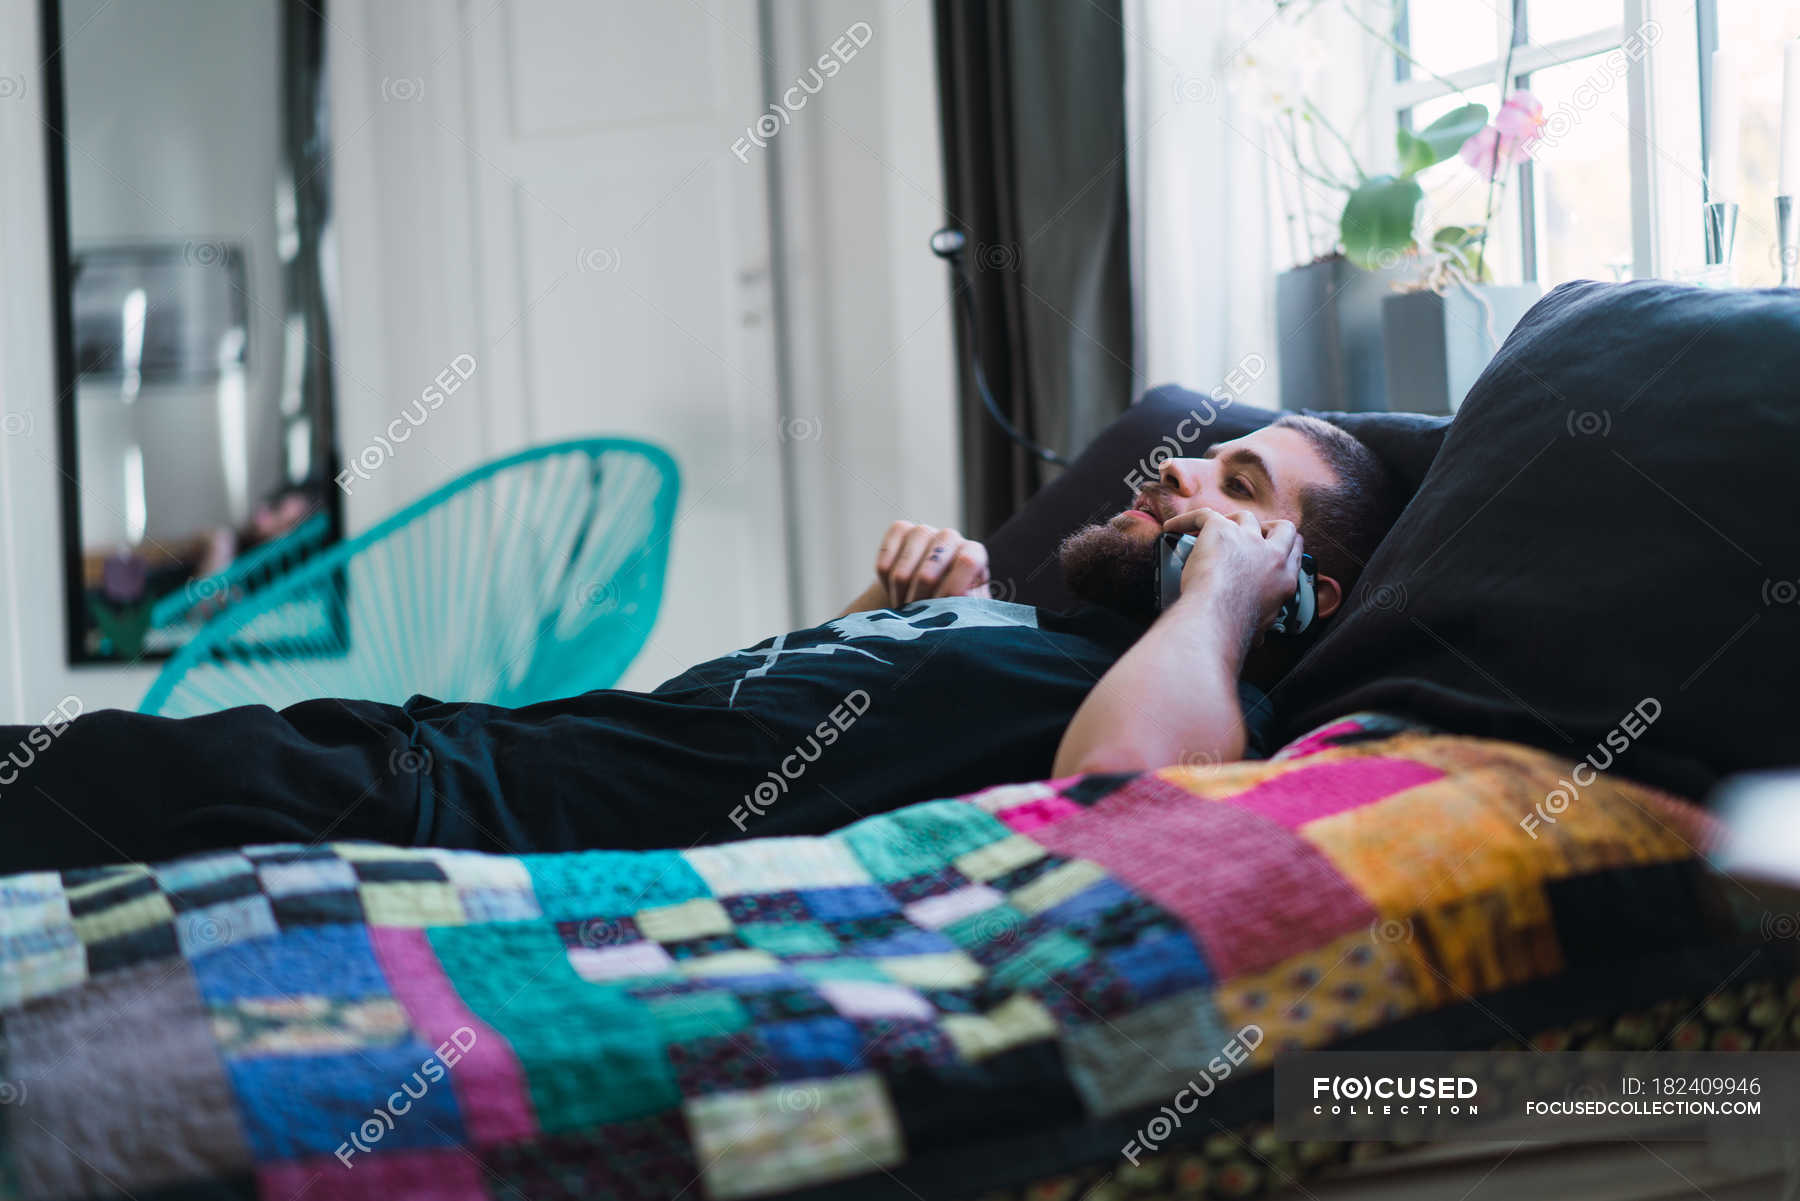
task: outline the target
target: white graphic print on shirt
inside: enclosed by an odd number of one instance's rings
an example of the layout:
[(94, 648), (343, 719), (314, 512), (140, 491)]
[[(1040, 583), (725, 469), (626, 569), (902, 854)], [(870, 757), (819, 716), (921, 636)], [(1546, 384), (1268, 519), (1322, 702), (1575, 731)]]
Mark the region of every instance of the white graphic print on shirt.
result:
[(734, 705), (739, 688), (746, 679), (767, 674), (784, 655), (854, 653), (884, 664), (889, 661), (862, 647), (846, 645), (851, 640), (913, 641), (928, 634), (980, 627), (1004, 627), (1037, 628), (1037, 613), (1035, 607), (981, 598), (935, 598), (910, 604), (897, 611), (885, 608), (849, 614), (825, 624), (821, 629), (830, 630), (844, 641), (789, 645), (790, 634), (777, 635), (766, 647), (736, 651), (727, 657), (761, 659), (761, 663), (734, 680), (728, 705)]

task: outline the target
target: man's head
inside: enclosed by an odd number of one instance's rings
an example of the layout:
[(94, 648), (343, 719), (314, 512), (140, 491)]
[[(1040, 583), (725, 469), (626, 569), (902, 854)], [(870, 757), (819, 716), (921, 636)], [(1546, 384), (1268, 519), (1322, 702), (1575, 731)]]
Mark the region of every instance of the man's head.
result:
[(1317, 568), (1317, 615), (1323, 619), (1336, 611), (1367, 559), (1392, 522), (1398, 507), (1386, 470), (1365, 443), (1326, 421), (1299, 415), (1286, 415), (1244, 437), (1214, 444), (1199, 458), (1171, 458), (1162, 464), (1157, 482), (1141, 487), (1129, 508), (1102, 525), (1087, 526), (1062, 542), (1061, 562), (1069, 588), (1084, 599), (1140, 617), (1154, 616), (1154, 552), (1163, 524), (1178, 514), (1205, 508), (1227, 515), (1248, 512), (1261, 522), (1285, 520), (1295, 523)]

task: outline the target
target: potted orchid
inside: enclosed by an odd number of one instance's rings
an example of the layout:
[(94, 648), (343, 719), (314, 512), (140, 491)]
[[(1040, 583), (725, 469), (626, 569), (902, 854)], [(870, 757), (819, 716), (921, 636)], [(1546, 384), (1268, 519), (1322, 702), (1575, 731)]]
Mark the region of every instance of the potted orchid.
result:
[[(1281, 350), (1281, 401), (1284, 407), (1387, 409), (1393, 371), (1383, 330), (1386, 299), (1398, 289), (1442, 295), (1451, 288), (1485, 291), (1493, 287), (1485, 252), (1498, 183), (1528, 151), (1541, 123), (1541, 107), (1524, 92), (1508, 98), (1490, 124), (1487, 106), (1468, 101), (1419, 130), (1397, 130), (1393, 166), (1378, 172), (1365, 171), (1348, 140), (1301, 90), (1321, 56), (1305, 49), (1323, 42), (1312, 25), (1322, 9), (1331, 9), (1426, 74), (1432, 74), (1394, 39), (1365, 21), (1354, 5), (1313, 0), (1273, 0), (1273, 8), (1247, 14), (1259, 22), (1232, 64), (1240, 83), (1255, 89), (1276, 141), (1291, 163), (1282, 194), (1297, 265), (1277, 277), (1276, 314)], [(1486, 217), (1480, 225), (1447, 224), (1426, 232), (1420, 223), (1427, 206), (1420, 173), (1455, 157), (1489, 178)], [(1401, 373), (1410, 397), (1429, 386)]]
[(1544, 123), (1542, 105), (1529, 91), (1517, 90), (1507, 97), (1493, 118), (1464, 141), (1458, 152), (1461, 161), (1487, 179), (1487, 197), (1480, 226), (1440, 228), (1420, 257), (1425, 270), (1382, 299), (1381, 330), (1388, 406), (1396, 410), (1432, 413), (1453, 413), (1510, 331), (1542, 294), (1537, 284), (1497, 285), (1487, 260), (1487, 243), (1500, 189), (1514, 166), (1530, 157)]
[[(1424, 196), (1418, 173), (1457, 154), (1487, 124), (1487, 107), (1473, 102), (1453, 110), (1419, 132), (1398, 130), (1394, 170), (1367, 174), (1338, 135), (1350, 177), (1317, 169), (1310, 178), (1343, 190), (1330, 249), (1278, 276), (1276, 291), (1277, 328), (1281, 350), (1280, 392), (1283, 408), (1388, 409), (1382, 330), (1382, 300), (1392, 290), (1426, 274), (1435, 256), (1464, 253), (1474, 232), (1448, 226), (1423, 244), (1415, 231)], [(1308, 101), (1300, 114), (1284, 114), (1288, 125), (1330, 127), (1323, 113)], [(1299, 138), (1291, 127), (1287, 132), (1287, 147), (1300, 160)]]

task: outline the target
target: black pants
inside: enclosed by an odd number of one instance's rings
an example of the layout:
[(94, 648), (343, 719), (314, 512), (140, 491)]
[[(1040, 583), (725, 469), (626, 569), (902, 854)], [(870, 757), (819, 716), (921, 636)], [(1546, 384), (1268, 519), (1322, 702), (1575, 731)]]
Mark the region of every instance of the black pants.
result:
[[(55, 733), (39, 727), (0, 727), (0, 873), (167, 859), (194, 852), (257, 843), (367, 840), (515, 854), (589, 849), (682, 848), (749, 837), (825, 833), (867, 814), (933, 795), (956, 795), (951, 781), (879, 792), (880, 772), (861, 772), (856, 758), (842, 755), (814, 770), (772, 810), (748, 823), (729, 819), (775, 757), (792, 749), (728, 708), (682, 707), (653, 694), (604, 690), (516, 709), (416, 696), (401, 706), (339, 699), (312, 700), (279, 711), (252, 705), (180, 720), (107, 709), (78, 717)], [(845, 796), (855, 784), (865, 788), (850, 805)], [(662, 710), (660, 721), (644, 721), (645, 710)], [(847, 773), (826, 786), (831, 767)]]
[(369, 839), (410, 845), (418, 832), (422, 775), (408, 717), (399, 707), (359, 701), (323, 700), (300, 703), (281, 712), (259, 705), (183, 720), (106, 709), (78, 717), (58, 731), (44, 727), (0, 727), (0, 873), (164, 858), (204, 849), (261, 842)]

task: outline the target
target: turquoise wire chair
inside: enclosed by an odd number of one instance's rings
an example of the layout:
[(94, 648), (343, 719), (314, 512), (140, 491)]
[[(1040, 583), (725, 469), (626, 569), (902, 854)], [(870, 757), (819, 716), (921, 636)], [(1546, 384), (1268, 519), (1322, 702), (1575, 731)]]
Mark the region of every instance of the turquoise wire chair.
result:
[(150, 615), (150, 626), (154, 629), (173, 627), (189, 622), (197, 626), (204, 623), (191, 620), (194, 609), (210, 602), (219, 608), (232, 597), (256, 591), (269, 580), (277, 578), (328, 543), (331, 521), (324, 511), (316, 511), (292, 529), (239, 555), (221, 572), (192, 580), (154, 603)]
[(679, 481), (675, 460), (659, 447), (630, 438), (587, 438), (532, 448), (484, 465), (443, 486), (356, 537), (328, 547), (220, 612), (169, 660), (140, 705), (141, 712), (180, 717), (246, 704), (282, 707), (308, 698), (343, 697), (400, 703), (414, 694), (515, 706), (612, 686), (642, 646), (660, 608)]

